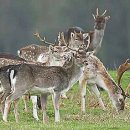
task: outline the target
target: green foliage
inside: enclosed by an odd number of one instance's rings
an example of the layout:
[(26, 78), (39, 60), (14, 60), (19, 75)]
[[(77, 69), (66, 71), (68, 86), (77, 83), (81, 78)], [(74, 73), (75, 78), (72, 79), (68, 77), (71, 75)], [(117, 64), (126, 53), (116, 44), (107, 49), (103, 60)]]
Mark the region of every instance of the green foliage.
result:
[[(54, 123), (54, 111), (51, 99), (51, 97), (49, 97), (48, 105), (47, 114), (49, 117), (49, 121), (47, 124), (43, 124), (42, 121), (42, 114), (40, 110), (38, 111), (39, 113), (40, 121), (34, 121), (33, 117), (32, 116), (32, 104), (33, 103), (29, 102), (29, 107), (30, 111), (27, 113), (24, 112), (24, 107), (23, 102), (21, 99), (19, 104), (20, 114), (20, 121), (19, 123), (15, 123), (15, 121), (13, 113), (13, 108), (11, 108), (8, 120), (10, 121), (7, 123), (2, 122), (4, 121), (0, 121), (0, 130), (96, 130), (130, 130), (130, 101), (128, 98), (126, 101), (126, 105), (125, 110), (122, 114), (117, 114), (113, 108), (111, 103), (106, 92), (105, 91), (101, 91), (101, 95), (107, 109), (107, 111), (103, 111), (98, 104), (97, 99), (94, 94), (90, 92), (89, 88), (88, 87), (87, 94), (87, 99), (86, 114), (84, 115), (83, 116), (80, 112), (80, 95), (78, 85), (77, 83), (68, 93), (68, 95), (69, 99), (65, 99), (60, 102), (61, 106), (60, 110), (61, 118), (61, 122), (59, 123)], [(122, 82), (122, 84), (126, 89), (126, 85), (130, 82), (128, 78), (130, 74), (128, 71), (123, 77)], [(115, 80), (116, 78), (116, 72), (114, 71), (110, 71), (110, 73)], [(2, 120), (1, 115), (0, 116), (0, 120)]]

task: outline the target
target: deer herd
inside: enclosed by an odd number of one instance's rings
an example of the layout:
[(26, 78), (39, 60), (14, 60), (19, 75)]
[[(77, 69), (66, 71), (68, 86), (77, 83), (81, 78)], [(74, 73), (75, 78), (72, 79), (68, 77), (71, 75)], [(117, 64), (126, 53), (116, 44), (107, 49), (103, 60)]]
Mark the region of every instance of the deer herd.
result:
[(56, 43), (51, 43), (46, 41), (44, 37), (43, 40), (37, 32), (35, 35), (41, 41), (49, 46), (32, 44), (18, 50), (18, 57), (11, 54), (4, 53), (0, 53), (0, 97), (1, 109), (3, 121), (7, 122), (8, 115), (11, 103), (13, 103), (14, 107), (14, 113), (16, 122), (20, 121), (19, 120), (18, 107), (18, 102), (21, 97), (23, 97), (25, 105), (25, 110), (28, 111), (27, 102), (26, 100), (29, 94), (30, 98), (31, 97), (33, 105), (33, 117), (37, 120), (39, 120), (37, 112), (37, 99), (39, 95), (40, 97), (41, 108), (43, 113), (43, 123), (47, 122), (47, 116), (46, 112), (47, 98), (51, 94), (53, 103), (55, 115), (55, 122), (60, 122), (59, 103), (59, 98), (67, 98), (66, 94), (69, 89), (79, 80), (79, 87), (81, 95), (81, 112), (85, 114), (86, 92), (86, 87), (89, 87), (94, 93), (98, 99), (100, 105), (103, 110), (106, 110), (105, 106), (101, 97), (98, 87), (103, 88), (108, 94), (111, 101), (117, 112), (123, 111), (125, 106), (125, 98), (130, 96), (128, 93), (129, 85), (126, 94), (120, 84), (121, 77), (126, 70), (130, 68), (130, 64), (128, 60), (118, 68), (118, 84), (114, 81), (107, 71), (105, 67), (102, 62), (98, 59), (96, 55), (99, 51), (101, 47), (102, 42), (107, 21), (109, 20), (110, 16), (106, 16), (106, 10), (100, 16), (98, 9), (96, 11), (96, 15), (93, 14), (94, 22), (95, 23), (93, 31), (85, 31), (79, 27), (73, 27), (69, 28), (66, 32), (59, 32)]

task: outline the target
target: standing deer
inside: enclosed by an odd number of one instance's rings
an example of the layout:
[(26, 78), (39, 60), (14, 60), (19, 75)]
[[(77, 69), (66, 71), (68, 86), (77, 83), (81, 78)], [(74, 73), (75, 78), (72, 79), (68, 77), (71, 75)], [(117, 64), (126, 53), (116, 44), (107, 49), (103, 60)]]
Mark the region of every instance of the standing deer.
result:
[(95, 21), (94, 30), (95, 31), (91, 31), (89, 32), (90, 38), (90, 45), (88, 49), (88, 51), (94, 51), (94, 52), (96, 55), (99, 51), (100, 50), (103, 38), (105, 29), (106, 28), (106, 24), (110, 17), (111, 16), (105, 16), (105, 15), (107, 11), (105, 10), (103, 14), (101, 15), (99, 15), (99, 11), (97, 7), (96, 14), (95, 16), (93, 13), (93, 17)]
[[(102, 42), (104, 35), (104, 33), (106, 26), (107, 21), (109, 20), (110, 16), (105, 16), (105, 15), (107, 11), (105, 10), (103, 14), (99, 15), (99, 11), (97, 7), (96, 14), (96, 15), (93, 14), (94, 21), (95, 23), (94, 27), (94, 31), (90, 31), (88, 32), (90, 36), (90, 45), (88, 49), (88, 51), (94, 51), (94, 54), (97, 54), (99, 51), (101, 47)], [(85, 41), (86, 35), (87, 34), (82, 28), (78, 27), (72, 27), (68, 29), (64, 34), (66, 44), (71, 48), (79, 48), (82, 43), (82, 37), (83, 37)], [(61, 43), (62, 45), (62, 42)]]
[[(51, 93), (53, 101), (55, 113), (55, 122), (56, 122), (60, 121), (59, 106), (59, 99), (61, 94), (69, 90), (72, 85), (76, 82), (77, 82), (82, 72), (82, 69), (78, 65), (75, 58), (73, 56), (69, 50), (68, 54), (62, 57), (63, 58), (65, 59), (65, 63), (64, 63), (63, 67), (55, 66), (44, 66), (24, 64), (9, 66), (5, 68), (4, 66), (3, 68), (1, 69), (5, 71), (1, 71), (0, 75), (1, 81), (3, 88), (5, 87), (3, 80), (4, 78), (4, 80), (9, 78), (9, 79), (11, 86), (11, 94), (6, 98), (5, 105), (4, 113), (3, 118), (4, 121), (7, 121), (8, 109), (11, 102), (15, 100), (16, 104), (15, 105), (15, 117), (17, 122), (18, 120), (17, 101), (23, 94), (30, 93), (39, 94), (39, 93), (43, 95), (41, 96), (42, 102), (43, 118), (43, 122), (45, 122), (47, 117), (46, 116), (46, 101), (48, 93)], [(7, 69), (8, 71), (8, 77), (4, 76), (6, 77), (2, 76), (7, 73)]]
[[(42, 63), (40, 63), (36, 62), (38, 63), (30, 62), (28, 60), (28, 62), (25, 60), (17, 56), (11, 54), (5, 53), (0, 53), (0, 68), (5, 66), (12, 65), (23, 64), (21, 63), (35, 64), (43, 66), (45, 65)], [(33, 109), (33, 116), (37, 121), (38, 119), (38, 118), (37, 114), (34, 113), (37, 113), (37, 109), (35, 109)], [(6, 95), (2, 95), (3, 100), (4, 101), (6, 97), (7, 97), (9, 93), (4, 94)], [(33, 107), (35, 108), (36, 105), (35, 104), (34, 99), (32, 100), (33, 104)], [(25, 101), (25, 110), (27, 110), (27, 105)], [(4, 106), (4, 102), (2, 104), (2, 106)], [(31, 97), (34, 98), (35, 98), (36, 97)], [(1, 91), (2, 93), (2, 90)], [(2, 112), (3, 114), (3, 111)]]
[[(51, 43), (46, 41), (44, 37), (44, 39), (42, 39), (39, 33), (35, 33), (34, 35), (38, 38), (39, 38), (40, 41), (46, 43), (44, 44), (54, 45), (54, 48), (52, 45), (50, 48), (50, 52), (48, 47), (41, 45), (34, 45), (34, 44), (21, 48), (18, 52), (19, 57), (20, 57), (28, 61), (37, 61), (46, 63), (47, 66), (63, 66), (64, 60), (62, 63), (61, 59), (59, 59), (57, 58), (61, 56), (59, 55), (63, 55), (64, 49), (67, 48), (63, 46), (67, 45), (64, 43), (72, 42), (76, 44), (74, 45), (76, 48), (80, 48), (78, 47), (81, 46), (84, 41), (84, 40), (87, 36), (86, 34), (82, 34), (82, 29), (78, 27), (71, 27), (73, 28), (69, 28), (67, 32), (65, 33), (64, 38), (65, 41), (62, 41), (60, 34), (58, 37), (58, 45), (55, 45)], [(34, 105), (33, 110), (36, 110), (36, 106), (37, 98), (36, 96), (31, 96), (32, 101), (34, 102), (33, 107)], [(27, 110), (27, 104), (26, 100), (24, 100), (25, 106), (25, 110)], [(66, 94), (62, 94), (63, 99), (64, 98), (67, 98)], [(35, 115), (37, 115), (36, 113), (35, 111)]]
[[(49, 93), (51, 93), (53, 98), (55, 113), (55, 120), (57, 123), (60, 119), (59, 112), (59, 102), (58, 104), (59, 97), (61, 94), (69, 90), (71, 86), (73, 86), (74, 83), (77, 82), (82, 72), (82, 70), (80, 66), (77, 66), (81, 63), (76, 62), (75, 56), (74, 58), (71, 51), (70, 53), (69, 49), (68, 51), (64, 51), (64, 55), (59, 55), (61, 56), (60, 58), (61, 60), (63, 57), (64, 62), (63, 67), (49, 66), (43, 67), (44, 66), (34, 65), (24, 64), (5, 67), (4, 66), (1, 70), (1, 77), (0, 75), (2, 86), (3, 84), (3, 88), (8, 85), (4, 85), (4, 83), (5, 79), (10, 81), (11, 87), (11, 94), (6, 98), (5, 105), (4, 113), (3, 118), (4, 121), (7, 121), (8, 109), (11, 102), (15, 100), (15, 117), (17, 122), (18, 120), (17, 101), (18, 98), (24, 94), (26, 94), (28, 92), (33, 93), (31, 92), (38, 93), (42, 93), (41, 99), (43, 114), (43, 122), (45, 122), (47, 118), (46, 115), (46, 102), (48, 94)], [(7, 73), (7, 69), (8, 71), (8, 76), (2, 76), (5, 75)], [(25, 84), (21, 84), (22, 81)], [(4, 89), (5, 90), (4, 93), (6, 93), (6, 90)], [(68, 49), (63, 49), (66, 50)]]

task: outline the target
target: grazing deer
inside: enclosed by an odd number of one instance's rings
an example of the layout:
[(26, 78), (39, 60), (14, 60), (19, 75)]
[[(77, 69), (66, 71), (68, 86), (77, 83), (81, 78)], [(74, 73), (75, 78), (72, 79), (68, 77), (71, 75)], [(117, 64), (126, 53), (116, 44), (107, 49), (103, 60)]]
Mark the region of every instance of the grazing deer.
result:
[[(89, 51), (93, 51), (93, 54), (97, 54), (99, 50), (101, 47), (102, 40), (103, 38), (106, 25), (107, 22), (110, 17), (111, 16), (105, 16), (106, 12), (106, 9), (102, 15), (99, 15), (99, 12), (97, 7), (96, 15), (93, 14), (93, 15), (95, 22), (94, 30), (93, 32), (91, 31), (89, 32), (90, 40), (90, 44), (88, 50)], [(85, 69), (84, 72), (80, 80), (79, 79), (79, 84), (82, 89), (81, 90), (82, 103), (80, 104), (82, 104), (81, 111), (84, 112), (85, 112), (85, 99), (84, 95), (86, 95), (86, 83), (87, 77), (85, 71), (86, 73)], [(100, 93), (98, 89), (96, 88), (98, 87), (94, 87), (94, 89), (92, 86), (92, 91), (95, 93), (99, 100), (99, 103), (103, 110), (107, 110), (106, 109), (100, 96)], [(87, 67), (83, 68), (86, 69), (86, 68)]]
[(105, 109), (104, 105), (100, 96), (100, 93), (96, 86), (98, 86), (102, 88), (107, 91), (107, 92), (109, 96), (112, 101), (113, 105), (116, 109), (119, 113), (119, 111), (124, 109), (125, 102), (125, 98), (126, 96), (121, 86), (117, 85), (110, 75), (109, 74), (103, 64), (97, 57), (92, 54), (91, 53), (86, 59), (79, 55), (79, 58), (84, 64), (83, 76), (81, 76), (81, 80), (79, 81), (81, 92), (81, 110), (84, 114), (85, 112), (85, 106), (86, 88), (86, 84), (91, 87), (91, 88), (96, 95), (97, 95), (100, 105)]

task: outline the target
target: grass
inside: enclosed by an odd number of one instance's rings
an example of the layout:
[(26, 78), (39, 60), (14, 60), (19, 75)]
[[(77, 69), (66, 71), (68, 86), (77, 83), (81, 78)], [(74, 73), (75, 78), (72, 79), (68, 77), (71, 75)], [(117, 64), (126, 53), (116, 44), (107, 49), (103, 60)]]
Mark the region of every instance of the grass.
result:
[[(86, 100), (87, 98), (86, 114), (84, 115), (83, 116), (80, 112), (80, 95), (77, 83), (68, 93), (68, 95), (69, 99), (65, 99), (60, 101), (62, 105), (61, 104), (60, 110), (61, 118), (61, 122), (59, 123), (54, 123), (54, 110), (52, 104), (51, 98), (49, 98), (48, 105), (47, 115), (49, 116), (49, 121), (47, 124), (43, 124), (42, 121), (42, 114), (40, 110), (39, 111), (38, 110), (39, 114), (40, 121), (35, 121), (32, 116), (32, 104), (33, 103), (29, 102), (29, 107), (30, 111), (27, 113), (24, 112), (24, 107), (23, 102), (21, 99), (19, 105), (20, 121), (19, 123), (15, 123), (14, 115), (13, 113), (13, 109), (12, 107), (8, 118), (8, 123), (3, 122), (1, 114), (0, 115), (0, 130), (102, 130), (130, 130), (130, 99), (126, 99), (126, 105), (125, 110), (122, 114), (117, 114), (113, 108), (111, 102), (108, 97), (107, 93), (105, 91), (101, 91), (101, 95), (107, 109), (107, 111), (103, 111), (98, 104), (97, 98), (96, 98), (94, 94), (90, 93), (91, 92), (87, 90), (87, 95)], [(122, 85), (124, 89), (125, 89), (129, 82), (129, 78), (128, 78), (130, 74), (128, 71), (123, 77), (122, 81)], [(109, 71), (113, 78), (116, 79), (116, 72), (114, 71)]]

